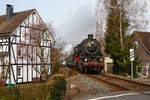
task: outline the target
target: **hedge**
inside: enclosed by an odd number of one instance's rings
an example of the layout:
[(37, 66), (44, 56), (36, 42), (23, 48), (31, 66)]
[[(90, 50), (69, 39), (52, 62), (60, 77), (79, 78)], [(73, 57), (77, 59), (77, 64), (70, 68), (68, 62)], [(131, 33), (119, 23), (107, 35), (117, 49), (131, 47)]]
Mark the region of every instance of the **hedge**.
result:
[[(22, 85), (18, 85), (15, 87), (0, 87), (0, 100), (63, 100), (62, 98), (64, 98), (65, 92), (66, 82), (64, 77), (62, 76), (54, 76), (52, 81), (49, 82), (51, 83), (39, 84), (30, 84)], [(54, 99), (53, 98), (54, 96)]]
[(47, 96), (46, 100), (64, 100), (66, 87), (66, 81), (64, 76), (60, 75), (54, 75), (51, 80), (52, 80), (50, 91)]

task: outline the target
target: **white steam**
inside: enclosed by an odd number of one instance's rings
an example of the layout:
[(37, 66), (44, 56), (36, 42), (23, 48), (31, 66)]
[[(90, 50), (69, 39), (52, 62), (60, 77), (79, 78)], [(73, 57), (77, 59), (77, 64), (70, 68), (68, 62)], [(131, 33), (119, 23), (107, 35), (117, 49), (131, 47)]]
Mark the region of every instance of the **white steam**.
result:
[(67, 19), (58, 27), (55, 28), (58, 30), (56, 30), (58, 37), (62, 37), (65, 42), (66, 42), (66, 46), (64, 50), (65, 51), (71, 51), (72, 47), (76, 46), (79, 43), (84, 39), (87, 38), (87, 34), (90, 33), (95, 33), (96, 20), (95, 13), (95, 7), (93, 7), (93, 6), (89, 4), (89, 5), (80, 6), (77, 10), (73, 11), (69, 11), (71, 12), (69, 13)]

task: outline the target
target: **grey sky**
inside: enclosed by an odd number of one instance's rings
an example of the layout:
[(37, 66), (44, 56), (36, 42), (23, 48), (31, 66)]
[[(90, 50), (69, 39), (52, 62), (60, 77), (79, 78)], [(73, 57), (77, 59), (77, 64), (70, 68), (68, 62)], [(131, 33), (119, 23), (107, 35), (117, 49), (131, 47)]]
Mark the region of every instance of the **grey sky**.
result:
[[(67, 44), (66, 49), (66, 50), (70, 49), (73, 45), (75, 45), (84, 39), (87, 35), (87, 33), (91, 33), (95, 32), (95, 8), (96, 0), (0, 0), (0, 15), (5, 14), (6, 7), (5, 7), (7, 3), (15, 5), (14, 6), (14, 10), (17, 11), (21, 11), (36, 8), (42, 18), (45, 22), (49, 22), (52, 21), (55, 27), (55, 31), (57, 34), (57, 36), (62, 37)], [(147, 18), (149, 18), (150, 14), (150, 1), (148, 0), (146, 0), (148, 5), (147, 4), (148, 11)], [(149, 30), (150, 32), (150, 27)]]
[(55, 30), (57, 34), (57, 36), (62, 37), (67, 44), (66, 48), (68, 49), (72, 47), (72, 44), (75, 45), (80, 42), (80, 41), (86, 37), (86, 34), (84, 33), (89, 33), (93, 32), (95, 28), (94, 27), (95, 19), (94, 14), (95, 16), (95, 10), (94, 12), (95, 6), (95, 1), (97, 0), (1, 0), (0, 3), (0, 15), (5, 14), (6, 7), (5, 9), (5, 7), (7, 3), (15, 5), (14, 6), (14, 10), (17, 11), (21, 11), (36, 8), (42, 18), (45, 22), (49, 22), (52, 21), (55, 27)]
[(12, 4), (15, 6), (15, 8), (14, 6), (15, 11), (20, 11), (36, 8), (40, 14), (44, 21), (51, 21), (51, 20), (57, 24), (58, 24), (63, 21), (66, 16), (68, 16), (68, 13), (78, 8), (79, 6), (86, 5), (90, 4), (93, 5), (95, 4), (94, 0), (0, 0), (0, 15), (5, 13), (5, 7), (7, 3)]

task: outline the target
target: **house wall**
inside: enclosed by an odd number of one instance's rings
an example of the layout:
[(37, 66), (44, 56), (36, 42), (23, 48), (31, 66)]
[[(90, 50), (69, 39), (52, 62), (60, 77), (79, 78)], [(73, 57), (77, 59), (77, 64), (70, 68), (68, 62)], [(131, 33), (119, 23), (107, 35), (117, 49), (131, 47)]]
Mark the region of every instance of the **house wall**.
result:
[(8, 44), (8, 38), (0, 38), (0, 52), (8, 52), (8, 46), (9, 42)]
[(104, 64), (104, 71), (109, 73), (113, 73), (113, 60), (109, 57), (105, 57)]
[[(41, 67), (42, 65), (40, 60), (35, 53), (34, 55), (33, 53), (33, 58), (37, 59), (33, 62), (28, 58), (19, 58), (18, 50), (19, 46), (22, 43), (19, 41), (23, 41), (25, 44), (29, 44), (29, 40), (28, 42), (25, 38), (25, 33), (29, 31), (29, 28), (22, 27), (22, 26), (26, 26), (30, 27), (33, 24), (38, 24), (39, 20), (40, 22), (41, 20), (39, 16), (35, 11), (34, 14), (32, 14), (13, 32), (10, 41), (11, 39), (11, 49), (10, 56), (5, 59), (9, 61), (9, 57), (10, 57), (11, 61), (10, 61), (12, 69), (11, 70), (11, 74), (10, 78), (8, 78), (6, 84), (10, 83), (9, 82), (9, 79), (11, 80), (11, 84), (14, 84), (16, 79), (18, 84), (19, 83), (32, 82), (33, 78), (41, 76), (36, 72), (32, 66), (34, 63), (35, 69), (36, 67), (38, 71), (41, 71)], [(42, 46), (48, 46), (44, 48), (44, 57), (47, 58), (48, 58), (47, 67), (49, 70), (49, 75), (50, 73), (50, 47), (51, 43), (43, 40)], [(31, 49), (32, 46), (29, 46), (27, 47)], [(0, 69), (0, 73), (2, 71), (1, 67)], [(22, 50), (21, 48), (21, 52), (23, 52)], [(0, 64), (1, 65), (2, 65), (1, 61)]]
[[(3, 77), (3, 73), (5, 77), (6, 75), (7, 70), (8, 66), (7, 68), (8, 65), (8, 62), (5, 61), (10, 57), (6, 56), (4, 57), (0, 57), (0, 77)], [(5, 62), (5, 66), (4, 64)]]
[(137, 40), (138, 44), (138, 47), (135, 51), (135, 56), (136, 54), (141, 62), (141, 65), (144, 66), (145, 66), (150, 63), (150, 57), (145, 51), (142, 44), (138, 41)]

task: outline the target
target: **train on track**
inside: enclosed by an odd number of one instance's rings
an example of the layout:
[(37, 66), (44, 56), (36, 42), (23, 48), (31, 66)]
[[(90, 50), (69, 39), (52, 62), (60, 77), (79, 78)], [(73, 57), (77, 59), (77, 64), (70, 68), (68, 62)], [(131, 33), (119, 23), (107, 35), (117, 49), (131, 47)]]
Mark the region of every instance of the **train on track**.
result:
[(81, 43), (74, 47), (73, 52), (70, 56), (65, 59), (65, 65), (68, 67), (73, 67), (77, 69), (80, 73), (87, 73), (94, 72), (99, 73), (103, 70), (104, 66), (104, 63), (103, 56), (100, 50), (100, 46), (99, 42), (95, 39), (93, 38), (93, 34), (88, 34), (88, 38), (83, 40)]

